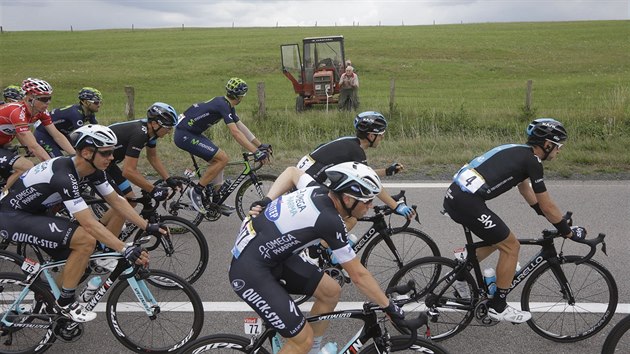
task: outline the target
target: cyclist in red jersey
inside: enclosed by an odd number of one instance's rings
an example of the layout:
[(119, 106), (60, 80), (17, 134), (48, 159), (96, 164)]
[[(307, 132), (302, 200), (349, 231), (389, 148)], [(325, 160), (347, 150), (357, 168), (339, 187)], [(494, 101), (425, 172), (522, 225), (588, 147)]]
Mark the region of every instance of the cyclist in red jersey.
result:
[(21, 101), (0, 106), (0, 173), (7, 177), (6, 188), (11, 187), (19, 175), (35, 165), (30, 161), (7, 148), (16, 136), (20, 144), (25, 146), (38, 158), (42, 161), (50, 159), (49, 155), (37, 142), (29, 127), (39, 120), (56, 142), (69, 154), (75, 154), (75, 150), (70, 143), (55, 127), (47, 110), (53, 91), (51, 85), (45, 81), (33, 78), (28, 78), (22, 82), (22, 89), (25, 95)]

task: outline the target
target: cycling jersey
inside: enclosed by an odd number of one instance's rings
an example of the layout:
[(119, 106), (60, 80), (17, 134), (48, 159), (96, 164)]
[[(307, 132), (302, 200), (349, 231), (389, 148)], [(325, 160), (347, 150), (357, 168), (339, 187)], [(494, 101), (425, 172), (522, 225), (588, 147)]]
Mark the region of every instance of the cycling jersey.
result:
[(360, 145), (360, 139), (356, 137), (342, 137), (332, 141), (321, 145), (312, 152), (301, 159), (297, 166), (301, 170), (313, 177), (318, 183), (322, 183), (327, 179), (324, 170), (331, 166), (345, 162), (359, 162), (367, 165), (367, 158), (364, 150)]
[[(94, 113), (86, 115), (80, 103), (60, 108), (55, 109), (50, 112), (51, 119), (58, 131), (59, 131), (68, 139), (71, 132), (85, 124), (98, 124)], [(40, 145), (53, 157), (60, 156), (62, 155), (60, 147), (48, 133), (42, 125), (38, 125), (34, 132), (35, 137)]]
[(21, 101), (19, 102), (11, 103), (0, 106), (0, 146), (4, 146), (11, 142), (18, 133), (29, 131), (29, 126), (32, 126), (35, 122), (40, 121), (43, 126), (46, 126), (52, 124), (51, 118), (48, 111), (38, 113), (33, 117), (26, 107), (26, 102)]
[(148, 133), (148, 122), (146, 118), (137, 120), (113, 124), (108, 127), (116, 134), (118, 141), (114, 153), (114, 162), (117, 163), (123, 161), (126, 156), (137, 158), (139, 157), (142, 150), (146, 147), (155, 148), (157, 145), (157, 141), (158, 137), (149, 138)]
[[(0, 200), (0, 236), (15, 242), (24, 242), (37, 245), (42, 248), (55, 259), (66, 259), (70, 251), (69, 247), (71, 239), (78, 226), (75, 222), (63, 217), (46, 215), (48, 208), (62, 202), (70, 213), (74, 214), (88, 208), (80, 194), (79, 183), (79, 177), (73, 161), (74, 157), (59, 157), (40, 163), (23, 174)], [(87, 182), (91, 185), (102, 195), (108, 195), (114, 191), (103, 171), (97, 171), (91, 175), (86, 177)]]
[(225, 96), (219, 96), (207, 101), (194, 104), (183, 113), (183, 117), (177, 125), (176, 129), (184, 129), (192, 133), (200, 134), (206, 130), (211, 126), (217, 123), (222, 119), (226, 124), (238, 122), (240, 120), (235, 110)]
[(230, 280), (234, 291), (256, 311), (269, 324), (277, 329), (283, 337), (294, 337), (305, 325), (305, 318), (288, 293), (312, 295), (323, 276), (319, 268), (301, 259), (298, 253), (306, 247), (318, 243), (321, 239), (325, 240), (340, 263), (348, 262), (356, 257), (352, 247), (348, 245), (345, 225), (328, 194), (328, 189), (324, 187), (311, 186), (280, 197), (270, 203), (262, 214), (252, 219), (247, 217), (243, 222), (232, 251), (233, 257), (229, 273)]

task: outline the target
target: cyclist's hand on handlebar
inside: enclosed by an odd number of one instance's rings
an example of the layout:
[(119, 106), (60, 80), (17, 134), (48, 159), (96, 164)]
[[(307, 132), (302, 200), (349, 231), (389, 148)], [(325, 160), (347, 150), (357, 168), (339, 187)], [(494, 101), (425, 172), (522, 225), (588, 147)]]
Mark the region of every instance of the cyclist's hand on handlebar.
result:
[(126, 247), (121, 251), (126, 260), (133, 264), (144, 265), (148, 264), (149, 257), (147, 251), (142, 248), (141, 246), (137, 245), (131, 245)]
[(583, 227), (579, 226), (572, 226), (571, 229), (572, 233), (564, 237), (570, 237), (571, 240), (575, 241), (579, 241), (585, 239), (587, 234), (587, 230)]
[(409, 219), (413, 218), (415, 215), (415, 211), (404, 203), (399, 203), (395, 209), (396, 214), (403, 216)]
[(158, 187), (154, 187), (152, 191), (149, 192), (149, 194), (152, 198), (158, 202), (160, 202), (164, 200), (168, 197), (169, 193), (169, 192), (168, 188)]
[(273, 155), (273, 151), (272, 146), (271, 144), (266, 144), (262, 143), (256, 148), (259, 150), (267, 152), (270, 156)]
[(390, 300), (389, 305), (385, 308), (383, 309), (385, 313), (389, 316), (392, 322), (398, 327), (406, 327), (406, 324), (404, 320), (405, 319), (405, 315), (404, 311)]
[(404, 169), (404, 167), (402, 164), (395, 162), (385, 169), (386, 175), (387, 176), (391, 176), (396, 174)]
[(172, 177), (168, 177), (165, 181), (165, 182), (169, 188), (176, 189), (181, 189), (183, 185), (182, 186), (182, 182)]
[(269, 162), (269, 156), (266, 150), (257, 149), (254, 153), (254, 158), (255, 162), (261, 162), (264, 164), (268, 162)]
[(162, 223), (149, 223), (146, 228), (145, 230), (148, 235), (154, 236), (158, 237), (162, 235), (167, 235), (169, 231), (167, 226), (166, 226)]

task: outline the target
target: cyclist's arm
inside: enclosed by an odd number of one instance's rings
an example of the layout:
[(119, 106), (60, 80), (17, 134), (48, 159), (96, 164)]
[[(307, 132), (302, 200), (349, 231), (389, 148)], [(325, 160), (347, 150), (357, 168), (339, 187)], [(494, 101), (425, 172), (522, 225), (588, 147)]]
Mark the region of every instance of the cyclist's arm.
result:
[(96, 219), (89, 208), (87, 208), (73, 214), (75, 218), (84, 229), (93, 237), (98, 241), (104, 244), (108, 247), (119, 252), (125, 247), (125, 243), (119, 239), (113, 234), (102, 224)]
[(531, 206), (537, 203), (538, 203), (538, 201), (534, 192), (528, 180), (525, 180), (517, 185), (519, 191), (529, 205)]
[(228, 127), (231, 134), (238, 143), (244, 148), (248, 151), (254, 153), (257, 149), (257, 145), (255, 145), (246, 138), (246, 137), (237, 126), (236, 123), (231, 123), (227, 124), (227, 128)]
[(255, 147), (257, 147), (261, 145), (261, 143), (247, 127), (243, 122), (239, 120), (239, 121), (235, 122), (236, 125), (239, 129), (244, 135), (246, 139), (252, 143)]
[(139, 160), (137, 157), (133, 157), (126, 155), (123, 161), (123, 167), (122, 172), (123, 176), (127, 179), (133, 184), (139, 187), (143, 190), (149, 192), (154, 188), (153, 184), (148, 181), (137, 169), (138, 161)]
[(29, 131), (25, 131), (16, 133), (16, 137), (21, 145), (28, 147), (29, 151), (30, 151), (41, 161), (45, 161), (50, 159), (49, 155), (37, 142), (33, 134)]
[(66, 137), (58, 130), (54, 124), (49, 124), (44, 127), (48, 133), (61, 148), (67, 153), (72, 155), (76, 154), (74, 149)]
[(161, 176), (163, 180), (166, 180), (169, 176), (168, 170), (166, 168), (159, 157), (156, 147), (151, 147), (147, 146), (146, 155), (147, 159), (156, 172)]
[(376, 303), (383, 308), (388, 306), (389, 301), (377, 282), (372, 275), (360, 262), (358, 256), (349, 261), (341, 264), (343, 268), (347, 272), (355, 286), (357, 286), (362, 293), (368, 297), (371, 301)]
[(109, 205), (127, 220), (131, 222), (140, 228), (145, 230), (148, 225), (148, 221), (143, 219), (137, 212), (128, 202), (128, 201), (117, 193), (113, 192), (108, 194), (103, 197)]
[(540, 193), (536, 193), (535, 195), (540, 207), (548, 221), (553, 224), (559, 223), (562, 219), (563, 216), (560, 210), (552, 199), (547, 191)]
[[(302, 171), (295, 167), (289, 166), (278, 176), (270, 188), (266, 196), (272, 200), (277, 198), (287, 192), (296, 187), (300, 184), (300, 178), (303, 176), (308, 176), (312, 182), (313, 181), (311, 177), (307, 175)], [(305, 181), (307, 180), (307, 177), (304, 177)], [(307, 183), (303, 185), (306, 186)]]

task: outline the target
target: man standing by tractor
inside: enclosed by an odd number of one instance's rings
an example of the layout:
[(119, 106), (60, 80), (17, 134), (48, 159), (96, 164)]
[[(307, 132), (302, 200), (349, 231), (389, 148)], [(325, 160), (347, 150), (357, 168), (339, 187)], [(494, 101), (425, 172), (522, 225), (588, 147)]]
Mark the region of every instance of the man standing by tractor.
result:
[(359, 105), (358, 90), (359, 86), (359, 82), (358, 75), (354, 72), (354, 68), (351, 66), (347, 66), (344, 73), (340, 78), (340, 92), (338, 106), (340, 110), (344, 110), (348, 111), (353, 110), (357, 110)]

